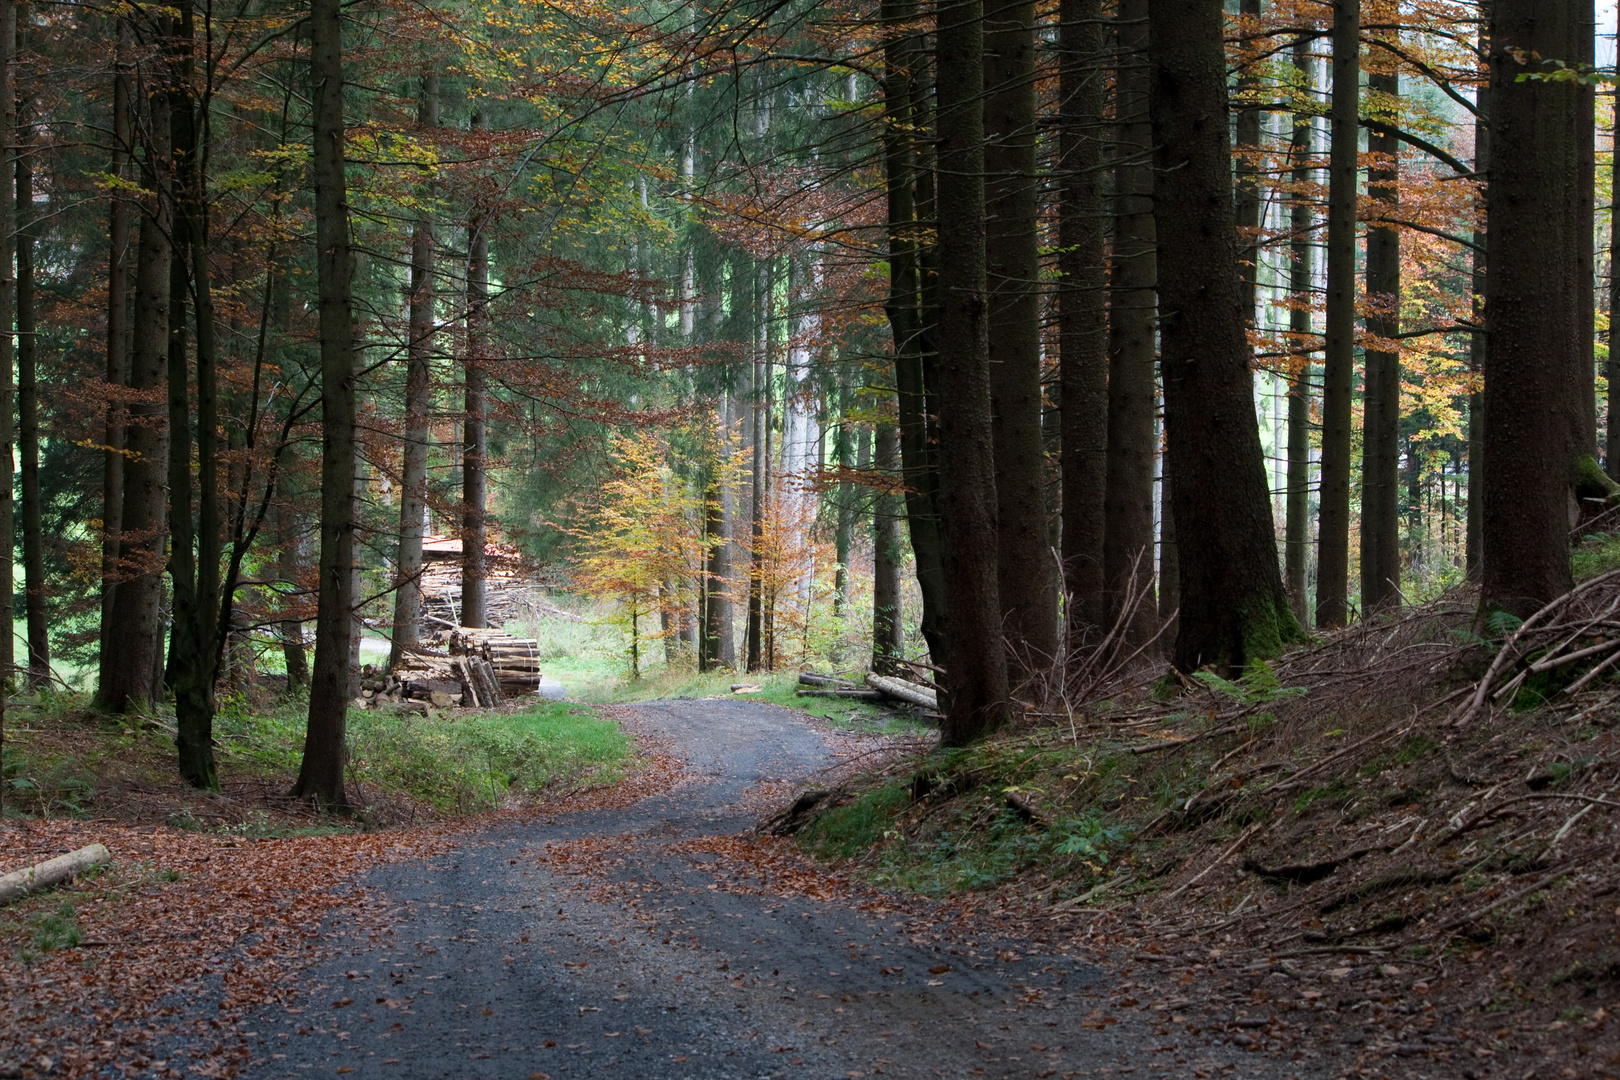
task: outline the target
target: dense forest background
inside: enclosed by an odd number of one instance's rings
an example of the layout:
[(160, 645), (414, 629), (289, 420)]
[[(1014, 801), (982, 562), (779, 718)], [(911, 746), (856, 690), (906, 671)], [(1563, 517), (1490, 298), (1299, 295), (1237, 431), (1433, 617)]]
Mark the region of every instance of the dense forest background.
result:
[(209, 728), (221, 694), (269, 669), (310, 693), (304, 793), (341, 804), (343, 727), (363, 632), (386, 637), (393, 662), (422, 647), (423, 537), (461, 541), (460, 625), (485, 626), (492, 568), (513, 566), (621, 628), (631, 674), (656, 665), (747, 671), (817, 663), (939, 677), (946, 741), (968, 741), (1001, 721), (1032, 679), (1096, 650), (1236, 670), (1303, 637), (1478, 582), (1482, 633), (1526, 617), (1569, 586), (1569, 534), (1606, 510), (1620, 463), (1606, 386), (1615, 119), (1591, 1), (1283, 0), (989, 0), (652, 4), (185, 3), (177, 5), (1, 3), (0, 272), (0, 442), (17, 461), (15, 493), (0, 493), (18, 640), (0, 660), (36, 684), (77, 668), (114, 712), (173, 698), (184, 777), (215, 783)]

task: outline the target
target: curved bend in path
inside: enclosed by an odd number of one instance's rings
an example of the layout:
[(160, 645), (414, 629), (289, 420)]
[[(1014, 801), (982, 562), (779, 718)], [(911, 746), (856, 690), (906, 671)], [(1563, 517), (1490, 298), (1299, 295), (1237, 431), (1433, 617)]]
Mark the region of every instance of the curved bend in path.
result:
[(687, 762), (688, 781), (626, 808), (555, 815), (466, 835), (450, 855), (380, 867), (366, 878), (368, 894), (390, 908), (391, 933), (379, 943), (309, 971), (298, 1012), (268, 1008), (247, 1024), (253, 1060), (248, 1077), (460, 1078), (620, 1077), (637, 1080), (785, 1077), (1059, 1077), (1133, 1073), (1137, 1076), (1306, 1076), (1264, 1057), (1177, 1041), (1177, 1025), (1155, 1025), (1111, 1004), (1123, 989), (1116, 978), (1073, 957), (1048, 954), (946, 927), (918, 936), (903, 918), (848, 903), (732, 886), (704, 838), (737, 834), (754, 824), (740, 800), (749, 788), (803, 779), (832, 761), (821, 735), (790, 711), (745, 700), (663, 701), (638, 708), (639, 719)]

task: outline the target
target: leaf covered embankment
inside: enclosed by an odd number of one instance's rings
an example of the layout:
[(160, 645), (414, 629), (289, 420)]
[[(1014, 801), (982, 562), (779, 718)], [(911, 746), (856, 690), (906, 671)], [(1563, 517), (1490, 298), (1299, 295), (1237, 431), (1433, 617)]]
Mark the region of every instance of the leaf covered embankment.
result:
[(838, 790), (775, 823), (810, 851), (880, 883), (940, 895), (973, 891), (1028, 932), (1135, 948), (1157, 969), (1220, 979), (1249, 1007), (1362, 1026), (1349, 1040), (1358, 1053), (1425, 1056), (1616, 1052), (1620, 1027), (1606, 1017), (1620, 1000), (1616, 815), (1620, 810), (1619, 688), (1611, 678), (1620, 653), (1620, 575), (1587, 583), (1571, 601), (1514, 637), (1506, 624), (1490, 642), (1472, 635), (1475, 607), (1461, 596), (1353, 627), (1233, 682), (1206, 674), (1150, 691), (1116, 684), (1086, 707), (1032, 709), (1022, 726), (969, 750), (930, 753)]

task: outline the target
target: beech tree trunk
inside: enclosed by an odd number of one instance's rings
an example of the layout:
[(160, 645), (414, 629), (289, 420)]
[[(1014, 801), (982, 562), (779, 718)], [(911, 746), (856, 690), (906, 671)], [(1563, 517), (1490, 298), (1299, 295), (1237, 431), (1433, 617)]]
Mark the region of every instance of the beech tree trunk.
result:
[(1173, 662), (1184, 671), (1212, 663), (1231, 671), (1302, 636), (1283, 591), (1276, 553), (1269, 492), (1254, 403), (1250, 353), (1239, 298), (1221, 9), (1205, 0), (1150, 0), (1150, 65), (1154, 160), (1158, 173), (1155, 195), (1165, 420), (1180, 576), (1180, 617)]
[[(466, 353), (464, 364), (463, 522), (462, 527), (461, 625), (483, 629), (487, 623), (486, 585), (487, 437), (487, 374), (485, 366), (488, 343), (486, 335), (488, 292), (488, 213), (481, 211), (475, 214), (469, 226), (469, 243)], [(488, 130), (487, 113), (480, 111), (472, 117), (475, 131)]]
[[(1302, 626), (1309, 627), (1310, 601), (1307, 585), (1311, 539), (1309, 514), (1311, 381), (1312, 282), (1315, 247), (1311, 240), (1314, 218), (1308, 190), (1313, 143), (1311, 118), (1297, 113), (1293, 116), (1290, 149), (1292, 194), (1290, 212), (1289, 324), (1293, 340), (1288, 398), (1285, 516), (1285, 586), (1293, 613)], [(1301, 36), (1293, 47), (1293, 64), (1301, 84), (1307, 88), (1315, 86), (1308, 38)]]
[(1353, 391), (1356, 276), (1356, 211), (1359, 136), (1360, 0), (1333, 0), (1331, 132), (1326, 253), (1327, 270), (1322, 413), (1322, 440), (1316, 605), (1316, 625), (1328, 628), (1343, 626), (1347, 618), (1352, 395)]
[(946, 0), (937, 12), (937, 209), (938, 213), (941, 521), (948, 588), (947, 631), (950, 653), (946, 676), (949, 698), (940, 730), (943, 745), (965, 746), (1000, 726), (1007, 717), (1009, 691), (997, 576), (997, 502), (994, 470), (985, 257), (984, 123), (982, 114), (984, 25), (982, 0)]
[[(101, 609), (98, 687), (104, 679), (108, 639), (113, 634), (115, 595), (120, 575), (120, 534), (122, 530), (126, 400), (116, 395), (108, 401), (103, 435)], [(106, 363), (106, 380), (110, 393), (115, 395), (129, 383), (128, 287), (132, 235), (129, 197), (122, 191), (116, 191), (109, 202), (109, 237)], [(127, 21), (119, 20), (112, 108), (112, 157), (110, 174), (119, 181), (128, 183), (132, 132), (130, 102), (129, 52), (133, 42)]]
[[(51, 669), (46, 606), (46, 593), (39, 470), (39, 433), (35, 293), (33, 257), (37, 228), (33, 206), (32, 135), (30, 93), (19, 86), (18, 149), (15, 168), (17, 209), (16, 258), (17, 399), (25, 602), (29, 684), (36, 687), (48, 684)], [(18, 25), (18, 47), (21, 52), (23, 30)]]
[[(1116, 157), (1113, 208), (1114, 240), (1109, 299), (1105, 521), (1102, 555), (1109, 600), (1098, 622), (1110, 626), (1133, 573), (1151, 574), (1154, 537), (1154, 473), (1157, 454), (1157, 255), (1153, 214), (1154, 172), (1151, 160), (1153, 137), (1149, 113), (1148, 0), (1120, 0), (1116, 22), (1118, 47)], [(1144, 604), (1130, 627), (1132, 638), (1145, 641), (1155, 630), (1154, 610)], [(1166, 572), (1161, 566), (1161, 589), (1177, 586), (1164, 580)]]
[(732, 571), (731, 561), (733, 524), (735, 516), (734, 493), (730, 476), (730, 463), (734, 451), (732, 429), (735, 397), (730, 391), (722, 391), (722, 400), (716, 416), (720, 429), (719, 469), (714, 482), (710, 512), (711, 543), (706, 566), (709, 592), (705, 615), (711, 662), (721, 667), (733, 670), (737, 667), (732, 605), (730, 599)]
[(1104, 544), (1108, 469), (1109, 390), (1104, 213), (1101, 190), (1101, 142), (1104, 137), (1101, 0), (1066, 0), (1061, 9), (1060, 99), (1059, 262), (1058, 307), (1060, 370), (1060, 434), (1062, 498), (1062, 561), (1070, 624), (1076, 632), (1107, 622)]
[(136, 265), (129, 382), (132, 393), (127, 417), (119, 575), (111, 619), (115, 632), (107, 634), (100, 666), (99, 704), (114, 713), (153, 706), (162, 698), (163, 624), (163, 575), (167, 558), (168, 422), (166, 386), (169, 321), (172, 203), (166, 191), (166, 171), (153, 170), (152, 164), (168, 160), (168, 103), (156, 95), (146, 101), (147, 165), (141, 178), (147, 192), (141, 210)]
[[(1396, 347), (1379, 347), (1370, 340), (1365, 352), (1360, 571), (1363, 614), (1398, 608), (1401, 600), (1398, 500), (1398, 475), (1401, 379), (1400, 356)], [(1368, 226), (1366, 246), (1367, 329), (1370, 338), (1394, 342), (1400, 331), (1400, 239), (1397, 227), (1373, 221)], [(1369, 133), (1369, 150), (1375, 159), (1368, 172), (1368, 194), (1376, 207), (1372, 214), (1391, 214), (1398, 208), (1399, 146), (1393, 134)], [(1368, 91), (1393, 103), (1400, 93), (1398, 73), (1373, 72), (1368, 79)]]
[(1574, 55), (1572, 39), (1580, 22), (1575, 1), (1494, 0), (1490, 38), (1491, 143), (1514, 152), (1493, 154), (1490, 162), (1485, 320), (1482, 616), (1497, 609), (1523, 618), (1572, 586), (1567, 536), (1577, 445), (1571, 420), (1572, 386), (1582, 349), (1580, 289), (1591, 287), (1577, 276), (1591, 232), (1575, 227), (1581, 203), (1578, 141), (1592, 134), (1581, 129), (1579, 92), (1574, 83), (1520, 78), (1553, 67), (1554, 59)]
[(1052, 662), (1057, 649), (1057, 597), (1046, 510), (1046, 470), (1041, 428), (1042, 409), (1037, 182), (1035, 172), (1037, 125), (1035, 74), (1035, 0), (1000, 0), (984, 13), (984, 135), (987, 310), (995, 491), (997, 499), (998, 591), (1011, 663), (1034, 671)]
[[(412, 237), (402, 464), (400, 478), (401, 495), (390, 667), (396, 667), (420, 640), (422, 593), (420, 580), (423, 564), (422, 550), (427, 506), (427, 466), (431, 396), (431, 364), (434, 342), (434, 276), (435, 238), (432, 217), (425, 212), (414, 223)], [(439, 76), (429, 71), (421, 77), (417, 127), (426, 135), (438, 127), (439, 99)], [(431, 199), (432, 185), (429, 179), (425, 196)]]
[(316, 650), (303, 761), (292, 794), (340, 811), (348, 807), (344, 780), (348, 661), (353, 622), (350, 608), (356, 519), (353, 491), (355, 475), (355, 354), (351, 290), (351, 258), (344, 169), (340, 0), (310, 0), (311, 78), (314, 87), (312, 180), (314, 184), (317, 252), (318, 317), (322, 381), (322, 486)]

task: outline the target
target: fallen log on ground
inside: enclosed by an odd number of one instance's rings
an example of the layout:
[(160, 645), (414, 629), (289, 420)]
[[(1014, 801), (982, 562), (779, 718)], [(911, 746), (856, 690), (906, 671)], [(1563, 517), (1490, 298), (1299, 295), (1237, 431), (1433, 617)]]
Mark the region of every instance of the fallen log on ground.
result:
[(871, 687), (889, 697), (931, 710), (938, 710), (937, 694), (933, 689), (896, 678), (868, 673), (865, 680)]
[(852, 681), (836, 677), (826, 676), (811, 672), (802, 672), (798, 678), (799, 683), (806, 686), (822, 688), (843, 689), (852, 689), (857, 688)]
[(97, 843), (0, 877), (0, 903), (6, 903), (26, 895), (56, 886), (89, 869), (110, 862), (110, 853), (106, 847)]

